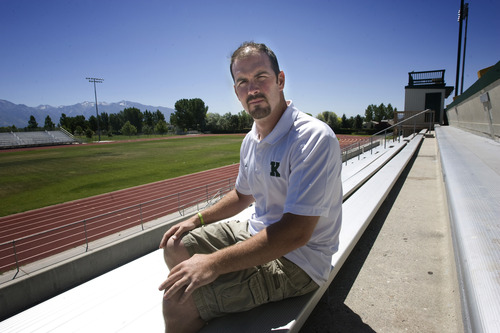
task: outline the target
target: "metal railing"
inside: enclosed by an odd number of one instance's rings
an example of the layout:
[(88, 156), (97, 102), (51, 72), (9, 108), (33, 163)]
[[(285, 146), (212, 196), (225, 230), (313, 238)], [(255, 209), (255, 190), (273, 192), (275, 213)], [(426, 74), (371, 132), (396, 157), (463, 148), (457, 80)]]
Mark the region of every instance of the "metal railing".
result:
[(434, 71), (408, 72), (409, 77), (408, 86), (428, 85), (444, 85), (444, 80), (445, 70), (432, 70)]
[[(119, 233), (140, 226), (139, 232), (144, 231), (146, 223), (173, 214), (171, 219), (186, 215), (189, 210), (199, 210), (202, 204), (206, 206), (217, 200), (234, 188), (235, 177), (198, 187), (185, 191), (141, 203), (89, 218), (9, 241), (0, 244), (0, 273), (16, 269), (13, 279), (18, 275), (22, 266), (66, 251), (84, 247), (78, 254), (89, 251), (90, 244), (96, 240), (100, 240), (98, 247), (115, 241), (118, 237), (114, 237), (106, 244), (100, 241), (108, 236), (115, 236)], [(400, 128), (404, 124), (422, 114), (434, 111), (425, 110), (418, 113), (374, 134), (369, 138), (357, 142), (342, 149), (342, 153), (346, 158), (351, 154), (361, 153), (372, 149), (380, 144), (374, 142), (380, 140), (383, 132), (384, 148), (386, 147), (387, 133), (392, 130)], [(414, 124), (414, 133), (417, 128)], [(431, 121), (429, 128), (433, 125)]]
[[(227, 179), (134, 205), (54, 228), (41, 232), (6, 242), (0, 244), (0, 273), (16, 270), (12, 278), (15, 279), (21, 270), (21, 266), (41, 260), (69, 250), (75, 252), (67, 256), (61, 256), (59, 262), (90, 250), (92, 242), (99, 240), (99, 244), (95, 248), (105, 245), (135, 233), (144, 231), (146, 222), (151, 222), (163, 217), (169, 216), (168, 220), (163, 220), (157, 224), (161, 224), (187, 214), (190, 210), (195, 211), (212, 204), (234, 188), (235, 177)], [(47, 260), (47, 266), (54, 263)], [(108, 241), (102, 240), (111, 235)], [(127, 229), (131, 232), (123, 232)]]
[[(355, 156), (359, 159), (361, 154), (369, 150), (371, 154), (374, 150), (372, 149), (382, 144), (376, 142), (383, 140), (385, 150), (387, 146), (387, 134), (389, 131), (393, 132), (393, 142), (397, 137), (399, 142), (403, 132), (403, 127), (412, 129), (413, 134), (417, 132), (417, 122), (417, 117), (430, 112), (429, 122), (424, 122), (429, 128), (429, 132), (433, 127), (434, 111), (426, 108), (426, 110), (417, 112), (409, 117), (406, 117), (400, 120), (395, 124), (388, 127), (376, 133), (365, 139), (348, 146), (341, 149), (342, 161), (347, 163), (347, 160)], [(413, 120), (413, 122), (408, 125), (409, 120)], [(420, 126), (423, 122), (418, 123)], [(400, 113), (406, 113), (405, 111)]]

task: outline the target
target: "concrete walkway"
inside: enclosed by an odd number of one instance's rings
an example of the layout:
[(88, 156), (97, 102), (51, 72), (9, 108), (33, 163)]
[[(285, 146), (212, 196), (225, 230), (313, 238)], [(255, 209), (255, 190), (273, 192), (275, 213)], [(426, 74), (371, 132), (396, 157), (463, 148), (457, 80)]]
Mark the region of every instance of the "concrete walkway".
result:
[(328, 290), (300, 332), (463, 332), (460, 299), (453, 253), (449, 219), (436, 139), (433, 135), (427, 135), (418, 152), (418, 156), (412, 160), (393, 189)]

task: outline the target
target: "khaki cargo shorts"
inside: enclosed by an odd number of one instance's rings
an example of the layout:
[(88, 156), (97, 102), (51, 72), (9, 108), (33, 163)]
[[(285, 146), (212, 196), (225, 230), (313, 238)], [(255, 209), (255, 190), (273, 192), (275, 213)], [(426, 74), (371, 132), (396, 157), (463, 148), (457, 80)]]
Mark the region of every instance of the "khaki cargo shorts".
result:
[[(206, 321), (229, 313), (246, 311), (265, 303), (277, 301), (287, 298), (305, 294), (317, 289), (318, 285), (300, 268), (286, 258), (282, 257), (266, 264), (254, 267), (241, 271), (221, 275), (212, 283), (194, 290), (193, 297), (202, 319)], [(184, 235), (182, 241), (191, 256), (196, 253), (207, 254), (252, 237), (248, 230), (248, 221), (242, 222), (236, 220), (222, 223), (216, 223), (195, 229)]]

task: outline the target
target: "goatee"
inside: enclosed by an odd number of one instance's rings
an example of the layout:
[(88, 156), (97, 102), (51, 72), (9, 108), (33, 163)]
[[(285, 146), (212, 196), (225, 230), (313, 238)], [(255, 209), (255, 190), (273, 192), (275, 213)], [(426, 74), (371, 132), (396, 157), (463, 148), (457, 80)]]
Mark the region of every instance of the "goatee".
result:
[[(248, 97), (247, 100), (247, 104), (249, 109), (248, 113), (252, 116), (253, 119), (261, 119), (267, 117), (271, 112), (271, 108), (267, 102), (267, 101), (266, 97), (262, 94), (256, 94), (258, 95), (253, 95)], [(267, 105), (266, 106), (256, 105), (255, 104), (253, 110), (249, 104), (249, 102), (256, 99), (263, 99)]]
[(249, 113), (252, 117), (254, 119), (262, 119), (270, 115), (271, 111), (271, 110), (270, 106), (263, 106), (257, 105), (252, 109), (249, 108)]

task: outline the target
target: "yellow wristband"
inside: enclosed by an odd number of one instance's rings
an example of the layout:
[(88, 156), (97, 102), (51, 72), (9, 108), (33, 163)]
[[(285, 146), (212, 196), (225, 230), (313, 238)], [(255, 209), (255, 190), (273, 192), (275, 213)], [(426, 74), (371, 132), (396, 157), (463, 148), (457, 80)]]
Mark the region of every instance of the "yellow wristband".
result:
[(201, 227), (202, 226), (206, 225), (204, 224), (204, 220), (202, 215), (199, 211), (197, 214), (198, 214), (199, 219), (201, 223)]

